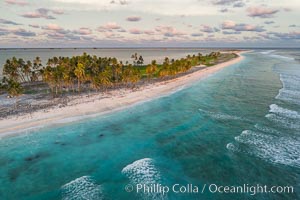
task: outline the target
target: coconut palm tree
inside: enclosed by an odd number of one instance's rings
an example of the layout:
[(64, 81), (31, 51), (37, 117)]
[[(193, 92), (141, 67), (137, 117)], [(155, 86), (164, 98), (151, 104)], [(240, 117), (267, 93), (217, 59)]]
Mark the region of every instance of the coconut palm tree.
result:
[(133, 69), (130, 76), (130, 80), (133, 85), (134, 88), (136, 84), (141, 78), (141, 73), (140, 72), (137, 68), (133, 68)]
[(17, 108), (18, 98), (23, 92), (23, 89), (20, 83), (12, 79), (9, 79), (7, 82), (7, 86), (6, 86), (7, 91), (11, 97), (15, 97), (15, 108)]
[(53, 68), (53, 76), (55, 87), (55, 96), (57, 96), (60, 91), (61, 93), (62, 88), (63, 78), (64, 73), (64, 69), (63, 66), (59, 65), (57, 67)]
[(101, 72), (100, 72), (96, 78), (97, 78), (98, 87), (100, 88), (101, 87), (105, 88), (106, 91), (108, 87), (112, 85), (112, 81), (111, 80), (112, 74), (111, 70), (107, 67)]
[(19, 65), (18, 61), (16, 57), (11, 58), (13, 59), (7, 59), (6, 62), (3, 67), (3, 75), (8, 77), (8, 79), (13, 79), (11, 80), (18, 81), (20, 78)]
[(156, 60), (152, 60), (151, 64), (147, 65), (146, 72), (148, 76), (148, 79), (152, 78), (155, 74), (157, 71), (157, 67)]
[[(138, 67), (134, 65), (142, 65), (144, 61), (143, 57), (136, 53), (132, 55), (134, 66), (126, 62), (126, 65), (112, 57), (103, 57), (91, 56), (83, 52), (83, 55), (70, 57), (57, 57), (49, 58), (46, 67), (42, 68), (42, 60), (37, 56), (32, 62), (14, 57), (7, 60), (3, 67), (3, 73), (6, 83), (2, 84), (2, 88), (7, 86), (7, 80), (12, 80), (18, 83), (41, 80), (46, 83), (47, 83), (53, 94), (54, 97), (66, 87), (68, 92), (71, 86), (74, 92), (76, 82), (79, 93), (83, 83), (90, 88), (98, 90), (102, 88), (107, 88), (112, 86), (117, 87), (123, 84), (129, 86), (134, 86), (140, 79), (142, 74)], [(211, 64), (221, 55), (220, 52), (213, 52), (207, 55), (203, 55), (200, 53), (196, 55), (188, 55), (184, 58), (175, 60), (166, 57), (159, 71), (155, 60), (150, 63), (146, 68), (146, 72), (148, 79), (155, 77), (157, 75), (161, 77), (171, 76), (188, 71), (191, 67), (202, 63), (207, 65)]]
[(110, 64), (112, 71), (112, 78), (115, 83), (118, 83), (120, 74), (121, 74), (122, 68), (120, 64), (119, 66), (118, 60), (115, 58), (111, 58), (110, 63)]
[(131, 57), (133, 60), (133, 64), (134, 66), (137, 65), (138, 55), (139, 54), (135, 53), (134, 54), (133, 53)]
[(130, 64), (124, 69), (123, 83), (124, 81), (127, 85), (128, 87), (131, 83), (132, 87), (135, 87), (135, 85), (140, 79), (141, 78), (141, 74), (139, 70), (135, 67)]
[(26, 82), (29, 82), (31, 79), (32, 68), (32, 64), (31, 61), (27, 61), (25, 65), (24, 65), (22, 69), (22, 73), (23, 73), (26, 79)]
[(75, 76), (77, 77), (78, 85), (78, 92), (80, 92), (80, 88), (81, 82), (83, 82), (85, 78), (85, 67), (82, 63), (78, 63), (74, 71)]
[(115, 68), (115, 79), (117, 84), (119, 84), (121, 81), (122, 74), (123, 68), (123, 64), (122, 63), (118, 63)]
[(21, 58), (20, 57), (17, 61), (17, 69), (19, 76), (20, 81), (22, 82), (26, 82), (26, 80), (24, 74), (25, 61)]
[(138, 66), (139, 65), (143, 65), (144, 61), (144, 60), (142, 56), (143, 55), (140, 55), (138, 60), (137, 61)]
[(40, 58), (41, 57), (36, 57), (33, 61), (33, 69), (35, 70), (39, 70), (42, 66), (42, 62)]
[(54, 95), (54, 91), (55, 83), (53, 71), (53, 70), (54, 69), (49, 66), (45, 67), (42, 71), (42, 80), (47, 83), (50, 88), (52, 93), (53, 93), (53, 97)]

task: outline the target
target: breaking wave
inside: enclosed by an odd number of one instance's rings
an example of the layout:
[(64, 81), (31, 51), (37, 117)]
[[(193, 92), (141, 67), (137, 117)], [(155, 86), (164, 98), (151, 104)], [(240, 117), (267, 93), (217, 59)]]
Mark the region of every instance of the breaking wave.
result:
[(205, 114), (210, 116), (211, 117), (215, 119), (224, 120), (235, 120), (248, 121), (250, 121), (246, 119), (238, 116), (235, 116), (222, 113), (208, 111), (201, 109), (199, 109), (199, 111)]
[[(150, 158), (145, 158), (138, 160), (128, 165), (122, 169), (122, 173), (127, 177), (128, 177), (131, 183), (135, 185), (138, 184), (144, 184), (148, 186), (150, 186), (153, 184), (157, 184), (161, 183), (162, 180), (160, 171), (157, 169), (154, 163), (154, 160)], [(138, 193), (141, 194), (141, 199), (166, 199), (166, 197), (159, 193)]]
[(279, 125), (286, 128), (295, 129), (300, 129), (300, 125), (298, 120), (294, 121), (296, 120), (289, 119), (285, 117), (281, 116), (279, 116), (275, 114), (271, 113), (273, 114), (268, 114), (264, 116), (271, 121), (275, 122), (277, 124), (281, 124)]
[(258, 124), (254, 124), (256, 125), (254, 127), (258, 130), (262, 132), (276, 134), (278, 135), (281, 134), (280, 132), (273, 128), (272, 128)]
[(271, 53), (275, 51), (276, 50), (270, 50), (261, 52), (259, 53), (264, 54), (266, 55)]
[(300, 89), (299, 87), (300, 81), (300, 77), (296, 75), (284, 74), (280, 74), (280, 79), (282, 83), (284, 88), (289, 89), (299, 90)]
[(270, 104), (270, 108), (269, 112), (279, 114), (277, 115), (283, 116), (289, 118), (296, 119), (300, 119), (300, 114), (296, 111), (291, 110), (284, 108), (281, 107), (275, 104), (272, 104), (271, 106)]
[(161, 176), (159, 171), (156, 168), (152, 159), (148, 158), (144, 158), (136, 161), (128, 165), (122, 169), (122, 173), (126, 175), (132, 182), (137, 183), (148, 184), (152, 184), (156, 183), (161, 180)]
[(103, 199), (102, 191), (101, 186), (96, 184), (94, 180), (89, 176), (83, 176), (81, 177), (76, 179), (66, 184), (61, 187), (62, 193), (62, 199), (65, 200), (87, 200), (85, 199), (92, 200), (99, 200)]
[(292, 57), (289, 57), (275, 54), (271, 54), (268, 56), (281, 59), (286, 60), (296, 60)]
[(289, 102), (300, 105), (300, 92), (291, 90), (288, 90), (284, 88), (280, 89), (279, 93), (276, 97), (276, 99), (278, 99)]
[(253, 155), (266, 160), (273, 163), (282, 164), (300, 168), (300, 141), (294, 138), (290, 137), (283, 137), (268, 135), (259, 132), (255, 132), (250, 130), (244, 130), (239, 136), (235, 137), (236, 143), (245, 144), (241, 146), (239, 145), (235, 145), (231, 143), (227, 144), (227, 149), (232, 151), (245, 152), (248, 154)]
[(283, 88), (279, 90), (279, 94), (276, 97), (276, 99), (278, 99), (289, 102), (294, 103), (300, 105), (300, 87), (299, 89), (300, 81), (300, 77), (295, 75), (280, 74), (280, 79), (283, 85)]

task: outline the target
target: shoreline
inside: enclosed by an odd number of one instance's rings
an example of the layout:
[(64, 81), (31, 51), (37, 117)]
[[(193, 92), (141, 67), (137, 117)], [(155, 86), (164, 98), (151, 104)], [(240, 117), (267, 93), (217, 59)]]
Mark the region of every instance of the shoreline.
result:
[[(63, 107), (58, 107), (36, 111), (30, 114), (25, 114), (21, 116), (13, 116), (0, 120), (0, 138), (12, 136), (20, 134), (25, 131), (36, 128), (45, 127), (54, 124), (61, 124), (79, 120), (86, 118), (108, 114), (154, 99), (171, 94), (212, 74), (228, 66), (238, 63), (244, 58), (241, 54), (248, 51), (241, 51), (236, 54), (240, 57), (196, 71), (192, 73), (169, 80), (159, 82), (148, 85), (133, 91), (129, 89), (122, 89), (111, 92), (111, 96), (109, 98), (104, 94), (97, 94), (90, 97), (76, 98), (70, 105)], [(74, 120), (69, 120), (73, 118), (77, 118)], [(85, 98), (85, 101), (81, 99)], [(65, 122), (59, 122), (63, 120)]]

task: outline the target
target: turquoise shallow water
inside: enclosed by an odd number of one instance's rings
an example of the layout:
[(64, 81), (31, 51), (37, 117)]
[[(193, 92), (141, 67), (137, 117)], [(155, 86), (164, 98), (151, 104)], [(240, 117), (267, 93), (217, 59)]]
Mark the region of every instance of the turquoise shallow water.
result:
[[(140, 104), (116, 113), (30, 131), (18, 136), (0, 140), (0, 199), (24, 199), (28, 200), (53, 199), (271, 199), (300, 199), (300, 136), (300, 64), (293, 58), (299, 58), (300, 50), (285, 50), (267, 51), (257, 50), (245, 55), (245, 59), (239, 63), (226, 68), (214, 75), (209, 77), (171, 95)], [(281, 193), (262, 193), (254, 195), (246, 194), (213, 194), (206, 190), (204, 193), (192, 194), (185, 193), (177, 194), (170, 192), (165, 196), (124, 191), (124, 185), (137, 183), (152, 184), (158, 183), (169, 186), (177, 183), (185, 185), (190, 183), (199, 186), (206, 184), (231, 185), (255, 184), (267, 185), (294, 186), (293, 194)]]

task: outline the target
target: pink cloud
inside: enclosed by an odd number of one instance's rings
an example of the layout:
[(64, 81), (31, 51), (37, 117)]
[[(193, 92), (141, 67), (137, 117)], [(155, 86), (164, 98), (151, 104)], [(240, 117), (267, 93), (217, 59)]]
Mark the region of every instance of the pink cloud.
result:
[(21, 29), (16, 29), (11, 31), (13, 34), (18, 36), (25, 37), (31, 37), (36, 36), (36, 33), (34, 32), (28, 31), (24, 29), (20, 28)]
[(222, 24), (222, 28), (225, 29), (231, 29), (235, 27), (236, 23), (234, 21), (228, 20), (226, 22), (225, 20)]
[(171, 26), (157, 26), (155, 29), (157, 32), (162, 34), (166, 37), (182, 36), (187, 34), (184, 32), (179, 31), (173, 27)]
[(63, 30), (63, 28), (56, 24), (48, 24), (48, 25), (43, 27), (43, 29), (47, 30), (58, 31)]
[(21, 15), (22, 17), (29, 18), (40, 18), (51, 19), (55, 19), (55, 17), (51, 16), (49, 13), (53, 12), (51, 13), (58, 15), (64, 14), (64, 11), (62, 10), (53, 10), (45, 8), (39, 8), (38, 10), (37, 8), (35, 12), (29, 12)]
[(266, 30), (261, 26), (247, 24), (241, 23), (236, 23), (233, 21), (227, 20), (229, 21), (224, 21), (221, 26), (222, 29), (228, 29), (236, 31), (245, 31), (262, 32)]
[(154, 35), (156, 33), (154, 31), (150, 30), (146, 30), (145, 29), (144, 34), (149, 35)]
[(107, 23), (106, 24), (99, 27), (98, 27), (97, 31), (102, 32), (110, 32), (114, 30), (120, 30), (123, 28), (115, 22), (109, 22)]
[(88, 35), (92, 34), (92, 30), (89, 28), (81, 27), (83, 28), (81, 28), (72, 32), (76, 33), (74, 34), (84, 35)]
[(200, 29), (202, 32), (211, 33), (217, 32), (220, 30), (218, 28), (212, 27), (208, 25), (202, 25), (202, 28)]
[(150, 35), (148, 36), (152, 35), (155, 35), (155, 31), (151, 30), (144, 30), (136, 28), (131, 28), (133, 29), (129, 29), (128, 32), (132, 34), (136, 34), (136, 35), (141, 34)]
[(254, 17), (267, 18), (273, 17), (274, 14), (280, 11), (276, 9), (265, 8), (263, 7), (248, 7), (246, 11), (248, 12), (248, 16)]
[(29, 3), (25, 1), (21, 1), (21, 0), (20, 1), (16, 0), (5, 0), (5, 3), (12, 5), (16, 5), (23, 6), (29, 5)]
[(111, 32), (105, 32), (104, 34), (107, 39), (120, 39), (125, 38), (119, 34), (118, 34)]
[(268, 34), (273, 36), (279, 39), (284, 40), (299, 40), (300, 38), (300, 31), (293, 31), (291, 32), (286, 33), (276, 32), (268, 32)]
[(121, 28), (116, 31), (118, 32), (126, 32), (126, 30), (122, 28)]
[(130, 16), (126, 18), (126, 20), (132, 22), (136, 22), (141, 20), (141, 17), (137, 16)]
[(131, 29), (128, 31), (132, 34), (141, 34), (144, 32), (142, 30), (135, 28)]
[(53, 12), (52, 13), (59, 15), (64, 14), (64, 11), (59, 9), (55, 9), (51, 11)]
[(72, 41), (89, 40), (94, 37), (92, 35), (92, 30), (89, 28), (83, 27), (76, 30), (71, 30), (65, 29), (60, 26), (56, 24), (48, 24), (47, 26), (43, 26), (42, 29), (45, 30), (43, 33), (45, 35), (49, 38), (53, 39), (57, 39), (62, 40), (60, 39)]
[(31, 13), (26, 13), (22, 15), (23, 17), (28, 18), (41, 18), (42, 17), (41, 14), (33, 12), (29, 12)]
[(118, 23), (113, 22), (109, 22), (105, 25), (103, 26), (107, 29), (119, 29), (122, 27), (117, 24)]
[(198, 37), (203, 36), (203, 33), (192, 33), (191, 36), (194, 37)]
[(30, 24), (29, 26), (33, 28), (40, 28), (40, 26), (36, 24)]

